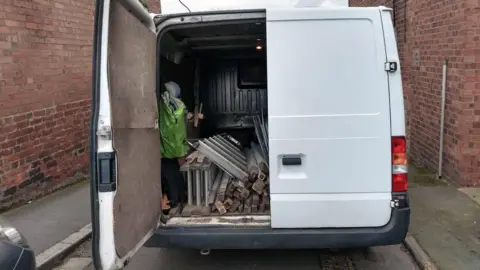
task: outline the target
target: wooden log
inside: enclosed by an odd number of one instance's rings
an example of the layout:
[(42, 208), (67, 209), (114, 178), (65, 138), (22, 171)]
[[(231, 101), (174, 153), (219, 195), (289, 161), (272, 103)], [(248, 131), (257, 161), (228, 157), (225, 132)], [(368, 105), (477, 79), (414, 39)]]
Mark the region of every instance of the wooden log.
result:
[(249, 180), (254, 182), (257, 177), (259, 172), (258, 168), (258, 164), (252, 149), (246, 149), (245, 151), (245, 155), (247, 159), (247, 169), (249, 176)]
[(256, 193), (260, 195), (261, 194), (262, 194), (265, 188), (265, 186), (264, 182), (260, 179), (258, 178), (256, 182), (253, 184), (252, 188)]
[(209, 192), (208, 203), (209, 205), (214, 204), (216, 195), (222, 181), (223, 172), (221, 171), (219, 171)]

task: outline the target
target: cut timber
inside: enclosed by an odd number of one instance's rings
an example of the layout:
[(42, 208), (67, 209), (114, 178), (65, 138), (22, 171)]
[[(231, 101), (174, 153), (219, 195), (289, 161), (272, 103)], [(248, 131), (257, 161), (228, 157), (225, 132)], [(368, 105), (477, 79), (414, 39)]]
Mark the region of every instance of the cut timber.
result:
[(254, 193), (252, 197), (252, 206), (256, 206), (260, 205), (260, 199), (259, 195)]
[(251, 195), (246, 199), (244, 203), (245, 203), (245, 206), (251, 207), (253, 203), (253, 194)]
[(245, 199), (249, 197), (250, 193), (251, 192), (247, 189), (246, 189), (242, 190), (242, 191), (240, 195), (242, 199)]
[(200, 154), (199, 154), (197, 158), (197, 163), (202, 164), (204, 162), (205, 156), (206, 155)]
[(230, 178), (227, 173), (223, 173), (222, 176), (220, 185), (217, 191), (217, 195), (216, 201), (219, 202), (217, 201), (223, 202), (225, 199), (225, 195), (228, 183), (229, 183)]
[(256, 193), (261, 194), (262, 194), (265, 188), (265, 183), (261, 179), (257, 179), (257, 181), (253, 184), (252, 188)]
[(246, 153), (247, 163), (247, 170), (249, 174), (250, 180), (253, 180), (257, 178), (258, 174), (259, 173), (257, 159), (256, 161), (255, 155), (252, 149), (247, 149), (245, 155)]
[(221, 183), (222, 179), (223, 172), (219, 170), (209, 193), (208, 203), (209, 205), (214, 204), (216, 195)]
[(197, 151), (192, 152), (189, 156), (187, 156), (186, 160), (186, 164), (190, 164), (194, 162), (194, 161), (198, 156), (200, 153)]
[(215, 203), (215, 207), (219, 212), (219, 213), (223, 215), (224, 214), (228, 211), (227, 210), (226, 208), (221, 201), (216, 201)]
[(269, 173), (269, 169), (268, 164), (265, 159), (261, 153), (261, 150), (260, 150), (258, 145), (253, 142), (252, 141), (251, 145), (254, 155), (258, 165), (258, 169), (265, 174), (267, 174)]
[(229, 198), (225, 200), (223, 204), (224, 204), (224, 206), (227, 210), (230, 209), (231, 205), (233, 204), (233, 200), (230, 198)]
[(242, 201), (238, 207), (238, 212), (242, 213), (244, 210), (244, 205)]
[(235, 198), (231, 206), (230, 205), (229, 211), (233, 212), (237, 210), (242, 203), (242, 201), (240, 199), (236, 198)]

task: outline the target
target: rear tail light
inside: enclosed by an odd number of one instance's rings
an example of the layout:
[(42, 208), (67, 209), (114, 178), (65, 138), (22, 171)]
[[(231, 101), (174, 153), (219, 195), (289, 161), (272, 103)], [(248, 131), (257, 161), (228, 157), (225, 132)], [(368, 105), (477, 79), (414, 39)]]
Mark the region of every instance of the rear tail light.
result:
[(404, 136), (399, 136), (395, 137), (392, 137), (392, 192), (402, 192), (407, 191), (408, 187), (408, 167), (406, 149), (406, 140)]

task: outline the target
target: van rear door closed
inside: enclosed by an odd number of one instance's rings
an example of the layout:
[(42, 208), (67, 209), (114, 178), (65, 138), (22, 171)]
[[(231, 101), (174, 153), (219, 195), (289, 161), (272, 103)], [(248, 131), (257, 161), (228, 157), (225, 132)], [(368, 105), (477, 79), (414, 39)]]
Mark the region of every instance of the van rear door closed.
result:
[(353, 227), (380, 227), (390, 220), (392, 183), (390, 110), (388, 76), (385, 70), (386, 55), (380, 10), (376, 8), (300, 8), (267, 10), (268, 97), (271, 198), (271, 216), (273, 228), (330, 228)]

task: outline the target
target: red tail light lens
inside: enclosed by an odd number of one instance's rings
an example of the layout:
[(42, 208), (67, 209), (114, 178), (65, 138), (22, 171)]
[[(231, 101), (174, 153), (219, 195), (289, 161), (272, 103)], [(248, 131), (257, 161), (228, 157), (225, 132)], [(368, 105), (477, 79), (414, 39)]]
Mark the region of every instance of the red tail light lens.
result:
[(397, 137), (392, 137), (392, 188), (392, 192), (403, 192), (407, 191), (408, 187), (408, 166), (406, 150), (406, 139), (402, 135)]

